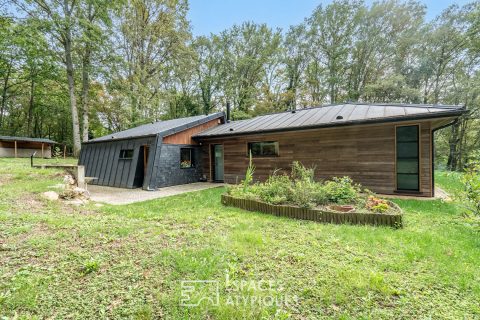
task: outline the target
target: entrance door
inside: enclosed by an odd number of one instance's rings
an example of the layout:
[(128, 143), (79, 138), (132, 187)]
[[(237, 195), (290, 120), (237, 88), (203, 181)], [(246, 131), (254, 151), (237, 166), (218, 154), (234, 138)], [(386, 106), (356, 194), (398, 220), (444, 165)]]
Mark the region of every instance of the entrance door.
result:
[(213, 169), (213, 180), (216, 181), (224, 181), (224, 162), (223, 145), (213, 145), (212, 151), (213, 155), (213, 161), (212, 165)]
[(137, 164), (134, 181), (133, 186), (136, 187), (141, 187), (143, 186), (144, 178), (146, 174), (147, 166), (149, 151), (149, 146), (145, 145), (146, 146), (141, 146), (139, 151)]

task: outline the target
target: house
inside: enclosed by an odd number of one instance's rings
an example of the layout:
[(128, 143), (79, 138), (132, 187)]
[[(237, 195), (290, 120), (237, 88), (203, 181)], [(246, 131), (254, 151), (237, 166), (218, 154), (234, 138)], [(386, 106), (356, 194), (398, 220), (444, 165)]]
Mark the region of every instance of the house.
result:
[[(202, 177), (209, 181), (223, 181), (229, 183), (238, 183), (243, 179), (251, 154), (256, 168), (255, 179), (264, 180), (275, 170), (289, 171), (292, 161), (300, 161), (306, 166), (315, 166), (316, 179), (325, 179), (337, 176), (350, 176), (353, 180), (378, 193), (389, 194), (401, 193), (428, 197), (434, 195), (433, 160), (435, 131), (450, 125), (461, 115), (466, 112), (465, 108), (458, 106), (348, 103), (296, 110), (259, 116), (252, 119), (231, 122), (225, 121), (223, 113), (165, 121), (128, 130), (93, 140), (83, 146), (80, 163), (86, 165), (87, 175), (97, 177), (99, 184), (133, 188), (141, 185), (145, 189), (153, 189), (164, 186), (199, 181)], [(142, 185), (138, 164), (145, 173), (145, 179)], [(144, 153), (146, 149), (155, 151), (155, 155)], [(142, 166), (142, 159), (149, 158)], [(104, 159), (108, 149), (108, 160)]]
[(349, 176), (355, 181), (377, 193), (390, 194), (403, 193), (421, 196), (433, 196), (434, 192), (433, 164), (434, 136), (435, 131), (451, 124), (466, 111), (463, 107), (431, 105), (376, 104), (349, 103), (297, 110), (261, 116), (248, 120), (236, 121), (212, 128), (193, 136), (203, 147), (204, 165), (203, 172), (211, 180), (222, 180), (228, 183), (240, 182), (248, 165), (248, 156), (251, 151), (256, 169), (255, 177), (261, 180), (265, 179), (276, 169), (288, 169), (293, 161), (300, 161), (306, 166), (315, 166), (316, 179), (325, 179), (337, 176)]
[(163, 187), (201, 181), (203, 175), (202, 166), (201, 147), (198, 142), (192, 139), (193, 135), (225, 122), (225, 117), (223, 112), (205, 116), (196, 116), (147, 124), (88, 141), (83, 143), (79, 159), (79, 165), (85, 165), (85, 176), (93, 178), (92, 184), (115, 187), (128, 188), (136, 188), (141, 187), (146, 190), (153, 190)]
[(49, 139), (37, 138), (22, 137), (8, 136), (0, 136), (0, 157), (31, 157), (35, 152), (35, 157), (50, 158), (52, 157), (52, 146), (57, 143)]

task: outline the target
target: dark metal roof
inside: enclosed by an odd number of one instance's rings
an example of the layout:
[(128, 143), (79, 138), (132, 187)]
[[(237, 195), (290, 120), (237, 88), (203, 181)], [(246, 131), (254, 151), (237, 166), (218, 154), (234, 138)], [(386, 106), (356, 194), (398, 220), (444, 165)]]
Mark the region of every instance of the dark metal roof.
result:
[(90, 140), (85, 143), (100, 142), (116, 140), (135, 138), (149, 136), (153, 136), (159, 134), (163, 136), (170, 135), (174, 133), (179, 132), (215, 119), (220, 118), (224, 122), (224, 112), (221, 112), (209, 115), (204, 115), (181, 118), (157, 122), (143, 125), (108, 135)]
[(56, 142), (52, 140), (44, 138), (34, 138), (26, 137), (8, 136), (0, 136), (0, 141), (9, 141), (28, 142), (34, 142), (52, 144), (56, 144)]
[(346, 103), (316, 107), (259, 116), (248, 120), (233, 121), (207, 130), (195, 135), (196, 138), (203, 138), (221, 136), (237, 135), (294, 130), (300, 130), (323, 127), (343, 126), (347, 125), (373, 123), (379, 123), (393, 121), (404, 121), (409, 120), (456, 116), (466, 112), (464, 106), (430, 105), (404, 104), (378, 104)]

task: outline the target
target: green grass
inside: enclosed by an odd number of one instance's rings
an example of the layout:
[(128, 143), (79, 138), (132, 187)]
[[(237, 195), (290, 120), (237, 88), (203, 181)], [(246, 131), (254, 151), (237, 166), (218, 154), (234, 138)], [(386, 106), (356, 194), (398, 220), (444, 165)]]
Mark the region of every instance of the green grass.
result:
[[(332, 225), (286, 219), (224, 207), (220, 203), (220, 196), (225, 190), (219, 188), (124, 206), (88, 206), (80, 208), (43, 200), (38, 194), (63, 181), (62, 171), (30, 169), (27, 160), (0, 159), (0, 317), (25, 319), (62, 318), (86, 319), (119, 318), (140, 319), (162, 318), (169, 319), (306, 319), (317, 318), (352, 319), (433, 318), (437, 319), (480, 318), (480, 238), (478, 232), (463, 219), (457, 204), (439, 201), (395, 200), (405, 211), (405, 228), (398, 230), (381, 227)], [(198, 307), (181, 307), (181, 280), (219, 280), (220, 303), (217, 307), (205, 302)], [(231, 296), (247, 299), (294, 297), (288, 306), (251, 303), (231, 305)], [(273, 290), (265, 291), (253, 286), (239, 288), (234, 285), (260, 280), (273, 281)], [(439, 174), (436, 181), (449, 191), (459, 188), (455, 177)], [(212, 292), (210, 287), (198, 287), (195, 297)], [(227, 273), (231, 283), (224, 281)]]
[(462, 184), (460, 180), (461, 178), (461, 174), (457, 172), (441, 171), (437, 172), (436, 171), (435, 178), (436, 184), (438, 185), (447, 192), (453, 195), (456, 193), (461, 192), (463, 188), (462, 189)]

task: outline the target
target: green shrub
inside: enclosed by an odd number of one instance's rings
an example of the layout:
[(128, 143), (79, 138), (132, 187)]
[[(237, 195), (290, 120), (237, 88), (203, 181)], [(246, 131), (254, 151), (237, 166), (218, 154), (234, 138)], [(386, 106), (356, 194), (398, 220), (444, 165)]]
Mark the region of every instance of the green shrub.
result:
[(461, 180), (463, 184), (464, 190), (462, 197), (463, 203), (469, 212), (474, 214), (480, 216), (480, 161), (473, 161), (469, 163), (469, 164)]
[(262, 200), (268, 203), (276, 204), (280, 204), (285, 203), (291, 201), (292, 197), (292, 184), (289, 177), (286, 175), (277, 175), (277, 172), (274, 172), (274, 174), (268, 178), (266, 182), (260, 185), (259, 191), (259, 195)]
[(320, 183), (316, 183), (315, 188), (314, 192), (313, 190), (312, 198), (313, 202), (318, 205), (326, 205), (329, 201), (329, 196), (327, 191), (324, 185)]
[[(240, 185), (227, 188), (227, 193), (234, 197), (248, 199), (260, 200), (274, 205), (285, 204), (291, 204), (307, 208), (319, 205), (325, 205), (330, 203), (343, 204), (355, 204), (360, 207), (381, 212), (388, 210), (381, 202), (367, 207), (367, 196), (372, 195), (368, 190), (365, 190), (366, 194), (361, 194), (361, 186), (353, 183), (352, 179), (348, 177), (334, 178), (324, 183), (314, 181), (314, 169), (305, 167), (299, 162), (293, 162), (290, 176), (285, 174), (280, 174), (276, 171), (263, 183), (252, 183), (254, 169), (251, 157), (245, 178)], [(379, 203), (378, 207), (372, 208)]]
[(292, 202), (296, 205), (303, 207), (311, 207), (315, 204), (314, 201), (314, 196), (317, 188), (316, 183), (306, 180), (298, 180), (294, 182), (292, 190)]
[(329, 201), (334, 203), (343, 204), (354, 203), (360, 196), (361, 187), (358, 185), (353, 183), (352, 178), (345, 176), (341, 178), (335, 177), (331, 180), (326, 182), (325, 187), (328, 198)]

